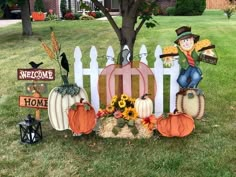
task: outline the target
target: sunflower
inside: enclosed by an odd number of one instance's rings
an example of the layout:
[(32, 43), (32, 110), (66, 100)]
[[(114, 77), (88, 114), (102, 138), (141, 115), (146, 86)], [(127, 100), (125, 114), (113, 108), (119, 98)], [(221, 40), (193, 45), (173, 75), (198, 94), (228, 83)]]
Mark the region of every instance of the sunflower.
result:
[(116, 101), (112, 99), (111, 104), (113, 106), (115, 106), (116, 102)]
[(134, 105), (134, 104), (136, 100), (135, 98), (130, 97), (128, 101), (132, 104)]
[(115, 95), (112, 97), (112, 100), (117, 101), (118, 97), (119, 96)]
[(129, 98), (129, 96), (125, 94), (122, 94), (121, 96), (121, 100), (128, 100)]
[(126, 102), (124, 100), (120, 100), (118, 103), (118, 104), (120, 108), (124, 108), (126, 106)]
[(127, 109), (126, 107), (123, 113), (124, 118), (128, 120), (133, 120), (137, 119), (138, 115), (138, 114), (135, 109), (136, 108), (129, 107)]
[(106, 107), (106, 111), (108, 111), (108, 113), (113, 113), (115, 109), (115, 107), (111, 105), (109, 105)]

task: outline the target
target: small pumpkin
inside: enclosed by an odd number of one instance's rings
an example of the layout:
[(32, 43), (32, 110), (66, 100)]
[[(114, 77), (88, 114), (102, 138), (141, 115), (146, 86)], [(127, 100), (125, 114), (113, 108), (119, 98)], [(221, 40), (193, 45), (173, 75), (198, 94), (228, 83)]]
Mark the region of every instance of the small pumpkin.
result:
[(178, 111), (185, 113), (192, 116), (194, 118), (198, 119), (202, 119), (204, 115), (205, 109), (205, 97), (203, 93), (200, 89), (187, 89), (179, 91), (176, 95), (176, 107)]
[(157, 122), (157, 129), (163, 136), (170, 137), (183, 137), (188, 135), (192, 132), (195, 127), (194, 121), (192, 117), (191, 116), (184, 113), (176, 112), (178, 113), (169, 113), (167, 117), (166, 118), (162, 115), (158, 117)]
[(69, 110), (68, 115), (69, 125), (72, 131), (76, 134), (89, 134), (94, 129), (96, 122), (96, 114), (94, 109), (90, 103), (86, 102), (81, 102), (83, 101), (82, 97), (79, 103), (75, 103)]
[(144, 94), (141, 98), (137, 98), (135, 101), (134, 107), (138, 113), (138, 116), (141, 118), (145, 118), (150, 116), (151, 114), (152, 116), (153, 110), (153, 104), (152, 100), (147, 96), (150, 94)]

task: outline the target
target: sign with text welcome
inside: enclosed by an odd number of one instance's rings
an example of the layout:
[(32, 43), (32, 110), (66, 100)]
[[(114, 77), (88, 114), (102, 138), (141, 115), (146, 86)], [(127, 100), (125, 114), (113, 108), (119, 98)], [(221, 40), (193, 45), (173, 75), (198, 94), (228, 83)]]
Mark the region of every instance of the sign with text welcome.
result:
[(48, 98), (39, 97), (27, 96), (20, 96), (19, 99), (19, 106), (22, 107), (32, 108), (43, 109), (47, 109), (48, 105)]
[(55, 80), (55, 70), (53, 69), (17, 69), (17, 76), (18, 80), (42, 80), (46, 81)]

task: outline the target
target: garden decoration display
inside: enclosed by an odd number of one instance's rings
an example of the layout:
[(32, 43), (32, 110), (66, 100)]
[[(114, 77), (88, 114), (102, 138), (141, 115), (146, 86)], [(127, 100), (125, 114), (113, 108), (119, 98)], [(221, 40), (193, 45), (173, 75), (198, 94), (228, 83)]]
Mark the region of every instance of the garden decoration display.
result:
[(26, 86), (26, 92), (32, 94), (32, 96), (27, 96), (23, 95), (19, 96), (19, 106), (22, 107), (30, 108), (34, 108), (36, 109), (35, 113), (35, 117), (38, 121), (40, 118), (40, 109), (47, 109), (48, 105), (48, 98), (42, 97), (40, 94), (44, 92), (45, 86), (47, 84), (41, 83), (40, 85), (36, 82), (41, 80), (46, 81), (51, 81), (55, 79), (55, 73), (54, 69), (42, 69), (38, 68), (43, 64), (42, 62), (38, 63), (36, 63), (33, 60), (29, 63), (32, 68), (28, 69), (17, 69), (17, 76), (18, 80), (33, 80), (33, 83), (27, 83)]
[(134, 107), (135, 101), (136, 99), (131, 97), (126, 94), (121, 94), (123, 95), (119, 96), (116, 95), (112, 97), (111, 103), (107, 105), (105, 109), (100, 109), (97, 114), (98, 119), (97, 132), (99, 136), (106, 138), (110, 137), (115, 138), (149, 138), (152, 136), (154, 127), (155, 127), (156, 120), (154, 115), (149, 115), (151, 116), (144, 118), (146, 119), (142, 119), (138, 117), (138, 113)]
[(48, 99), (48, 113), (50, 122), (53, 128), (57, 130), (63, 130), (70, 129), (68, 119), (68, 113), (69, 109), (74, 103), (79, 102), (82, 97), (85, 101), (89, 100), (86, 92), (83, 88), (78, 87), (76, 84), (69, 84), (68, 78), (69, 68), (69, 64), (65, 53), (61, 51), (61, 47), (58, 42), (55, 36), (55, 34), (52, 28), (51, 29), (51, 37), (52, 49), (47, 45), (40, 39), (42, 45), (44, 49), (48, 55), (51, 60), (56, 62), (58, 64), (60, 72), (61, 77), (63, 84), (60, 86), (53, 88), (49, 94)]
[(195, 126), (193, 118), (189, 115), (184, 113), (177, 112), (175, 113), (168, 113), (166, 117), (163, 115), (157, 118), (157, 129), (161, 135), (165, 136), (166, 137), (184, 137), (190, 134), (194, 130)]
[[(187, 93), (187, 97), (183, 97), (179, 98), (180, 95), (185, 92), (180, 91), (177, 95), (178, 99), (176, 103), (179, 110), (183, 111), (192, 115), (193, 117), (202, 118), (204, 112), (205, 100), (202, 91), (197, 91), (199, 83), (203, 78), (201, 69), (199, 67), (200, 61), (205, 62), (211, 64), (216, 64), (218, 59), (216, 54), (215, 47), (210, 41), (211, 40), (206, 39), (199, 41), (200, 36), (192, 33), (191, 31), (191, 27), (185, 26), (176, 29), (177, 38), (175, 41), (176, 46), (165, 47), (163, 50), (163, 54), (160, 57), (164, 59), (164, 64), (170, 67), (174, 59), (178, 57), (178, 61), (181, 68), (177, 81), (180, 86), (182, 90), (189, 90), (194, 88), (197, 93), (201, 93), (200, 95), (192, 93), (193, 91), (192, 89), (191, 93)], [(198, 97), (200, 96), (198, 104), (193, 104)], [(184, 98), (184, 103), (178, 100), (182, 100), (181, 98)], [(199, 110), (200, 113), (197, 115), (196, 110)]]
[(83, 98), (82, 97), (79, 103), (77, 103), (73, 104), (69, 110), (68, 115), (69, 121), (69, 125), (74, 134), (88, 134), (92, 132), (96, 124), (96, 114), (94, 109), (90, 103), (86, 102), (82, 102), (83, 100)]

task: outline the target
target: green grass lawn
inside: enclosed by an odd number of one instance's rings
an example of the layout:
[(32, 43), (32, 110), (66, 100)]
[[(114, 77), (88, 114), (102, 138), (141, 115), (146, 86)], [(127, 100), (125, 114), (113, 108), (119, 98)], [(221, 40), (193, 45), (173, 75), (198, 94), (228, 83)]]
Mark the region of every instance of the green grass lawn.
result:
[[(202, 16), (186, 17), (179, 17), (163, 16), (155, 17), (159, 24), (155, 29), (142, 28), (137, 38), (135, 46), (135, 55), (138, 55), (141, 44), (146, 44), (148, 51), (148, 60), (153, 67), (154, 51), (157, 45), (165, 46), (172, 45), (176, 37), (175, 29), (183, 25), (192, 26), (192, 32), (201, 36), (201, 39), (210, 39), (216, 47), (219, 60), (216, 66), (202, 63), (201, 67), (204, 77), (199, 86), (204, 92), (206, 99), (205, 115), (203, 121), (195, 121), (196, 127), (194, 131), (190, 136), (183, 138), (167, 138), (156, 136), (150, 139), (133, 140), (123, 139), (102, 139), (93, 134), (73, 137), (70, 131), (57, 131), (52, 128), (45, 110), (41, 111), (42, 117), (43, 141), (34, 145), (25, 145), (20, 143), (18, 123), (24, 119), (28, 113), (34, 113), (34, 109), (22, 108), (18, 107), (18, 95), (25, 95), (25, 81), (17, 81), (17, 68), (31, 68), (28, 64), (32, 60), (36, 62), (44, 61), (43, 68), (52, 68), (58, 66), (46, 56), (37, 38), (42, 38), (46, 43), (50, 44), (50, 26), (54, 26), (57, 37), (68, 57), (71, 66), (70, 81), (73, 82), (73, 54), (75, 46), (80, 46), (84, 57), (82, 59), (87, 67), (89, 63), (89, 50), (93, 44), (98, 48), (99, 63), (103, 68), (107, 46), (112, 45), (117, 55), (119, 44), (115, 34), (107, 21), (72, 21), (32, 22), (34, 35), (30, 37), (21, 37), (21, 23), (0, 29), (0, 82), (1, 86), (0, 95), (0, 176), (19, 176), (24, 177), (31, 176), (42, 177), (46, 176), (55, 177), (63, 176), (95, 177), (99, 176), (104, 177), (174, 177), (231, 177), (236, 176), (236, 138), (235, 134), (236, 120), (236, 49), (236, 16), (232, 16), (230, 20), (220, 11), (208, 10)], [(47, 82), (49, 90), (61, 83), (58, 76), (55, 82)], [(121, 24), (121, 19), (117, 17), (117, 22)], [(84, 87), (88, 89), (88, 84)], [(48, 96), (48, 93), (43, 95)]]

